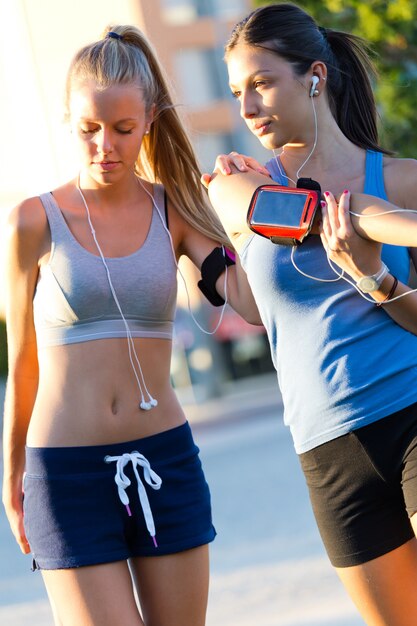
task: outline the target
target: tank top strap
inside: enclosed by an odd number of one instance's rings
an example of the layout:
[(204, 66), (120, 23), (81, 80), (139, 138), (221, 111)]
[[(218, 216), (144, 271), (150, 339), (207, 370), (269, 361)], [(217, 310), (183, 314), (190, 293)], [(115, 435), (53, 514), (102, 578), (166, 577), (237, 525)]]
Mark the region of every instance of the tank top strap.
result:
[(279, 156), (278, 155), (271, 159), (266, 163), (266, 167), (270, 174), (273, 180), (282, 186), (288, 186), (288, 178), (285, 173)]
[(366, 154), (365, 177), (364, 193), (366, 194), (373, 195), (382, 199), (387, 200), (387, 196), (384, 183), (383, 168), (383, 153), (371, 150), (367, 150)]

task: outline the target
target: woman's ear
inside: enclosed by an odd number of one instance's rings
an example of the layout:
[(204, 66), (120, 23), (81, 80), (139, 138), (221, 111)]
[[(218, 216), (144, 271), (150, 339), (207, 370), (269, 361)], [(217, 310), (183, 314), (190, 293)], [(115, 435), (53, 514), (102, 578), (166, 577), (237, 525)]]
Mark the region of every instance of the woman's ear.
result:
[(325, 63), (320, 61), (313, 62), (307, 75), (307, 76), (311, 82), (313, 76), (319, 77), (319, 82), (321, 83), (326, 81), (328, 72), (327, 67)]
[(147, 115), (147, 120), (146, 129), (145, 133), (148, 134), (155, 117), (156, 108), (156, 104), (154, 102), (150, 108)]

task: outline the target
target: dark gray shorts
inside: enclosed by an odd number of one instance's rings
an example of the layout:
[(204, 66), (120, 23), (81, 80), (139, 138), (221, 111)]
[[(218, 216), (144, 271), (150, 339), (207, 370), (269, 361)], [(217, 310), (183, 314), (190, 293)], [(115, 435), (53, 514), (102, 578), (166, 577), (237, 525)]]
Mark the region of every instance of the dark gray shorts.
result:
[(332, 564), (336, 567), (346, 567), (361, 564), (380, 556), (400, 546), (415, 536), (409, 519), (417, 510), (417, 403), (372, 424), (363, 427), (300, 455), (301, 466), (305, 475), (315, 516), (323, 542)]
[[(26, 448), (26, 473), (24, 481), (24, 519), (25, 529), (37, 569), (62, 569), (122, 560), (137, 556), (158, 556), (179, 552), (211, 542), (216, 534), (212, 522), (209, 489), (202, 470), (198, 449), (193, 440), (189, 423), (136, 441), (110, 445), (60, 448)], [(150, 533), (149, 511), (154, 525), (154, 539)], [(153, 488), (150, 483), (157, 484), (155, 475), (162, 480), (160, 488)], [(115, 481), (117, 473), (123, 488), (121, 493)], [(140, 485), (135, 470), (146, 493), (139, 496)], [(142, 464), (132, 465), (132, 458), (140, 458)], [(150, 473), (142, 456), (149, 462)], [(145, 477), (151, 473), (150, 482)]]

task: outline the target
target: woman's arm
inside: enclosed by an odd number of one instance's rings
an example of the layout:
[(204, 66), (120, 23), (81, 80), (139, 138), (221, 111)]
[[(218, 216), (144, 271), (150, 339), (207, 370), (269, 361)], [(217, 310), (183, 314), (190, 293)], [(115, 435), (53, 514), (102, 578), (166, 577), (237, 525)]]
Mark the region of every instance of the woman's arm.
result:
[[(398, 207), (377, 197), (356, 193), (346, 197), (350, 202), (350, 208), (343, 207), (346, 213), (345, 224), (350, 224), (349, 241), (344, 240), (346, 233), (338, 232), (338, 242), (331, 246), (337, 253), (330, 252), (329, 256), (353, 278), (355, 282), (362, 276), (375, 274), (381, 266), (380, 254), (381, 242), (409, 247), (417, 246), (417, 213), (411, 212), (409, 208), (414, 210), (412, 198), (406, 202), (407, 209), (397, 213)], [(213, 174), (208, 185), (209, 197), (229, 237), (234, 243), (238, 241), (240, 235), (250, 234), (246, 221), (247, 210), (253, 193), (257, 187), (263, 184), (274, 184), (271, 179), (253, 171), (240, 172), (232, 164), (230, 168), (233, 175), (222, 173), (218, 167)], [(388, 314), (399, 324), (411, 332), (417, 334), (417, 294), (410, 294), (382, 305)], [(369, 295), (377, 302), (384, 300), (391, 291), (395, 278), (389, 274), (384, 280), (378, 291)], [(390, 299), (412, 290), (406, 285), (399, 283)], [(367, 217), (377, 213), (383, 213), (374, 217)], [(339, 248), (343, 239), (345, 247)], [(353, 215), (349, 214), (349, 210), (357, 214)]]
[[(350, 214), (349, 193), (344, 191), (338, 203), (330, 192), (325, 194), (326, 201), (322, 203), (320, 233), (323, 245), (330, 260), (338, 266), (356, 284), (361, 277), (376, 274), (382, 267), (381, 254), (382, 244), (360, 237), (353, 228)], [(413, 293), (411, 288), (407, 285), (397, 281), (396, 277), (389, 273), (382, 282), (378, 290), (364, 295), (377, 303), (384, 303), (380, 305), (400, 326), (417, 335), (417, 292)], [(410, 255), (414, 264), (417, 268), (417, 248), (411, 248)]]
[[(216, 290), (221, 297), (225, 298), (227, 288), (227, 300), (234, 310), (248, 322), (255, 325), (260, 325), (262, 324), (257, 307), (248, 282), (246, 274), (241, 265), (238, 257), (236, 254), (236, 264), (227, 267), (227, 287), (226, 284), (226, 271), (221, 273), (216, 282)], [(208, 256), (219, 244), (203, 235), (191, 227), (187, 227), (185, 236), (183, 242), (183, 251), (200, 270), (203, 262)]]
[(26, 201), (11, 212), (7, 225), (5, 266), (6, 270), (6, 315), (8, 346), (8, 373), (3, 424), (3, 453), (4, 465), (3, 488), (3, 502), (11, 528), (23, 553), (28, 553), (30, 549), (24, 531), (22, 505), (22, 486), (25, 463), (25, 445), (27, 431), (37, 391), (38, 379), (38, 365), (35, 333), (33, 323), (32, 301), (38, 273), (38, 263), (45, 237), (46, 219), (37, 199)]
[(351, 193), (350, 212), (353, 226), (356, 232), (363, 238), (378, 242), (409, 247), (417, 247), (417, 211), (413, 212), (412, 210), (396, 206), (387, 201), (365, 194)]
[[(417, 214), (406, 209), (402, 212), (388, 213), (400, 209), (390, 203), (372, 196), (354, 193), (351, 197), (351, 211), (357, 215), (352, 215), (352, 223), (355, 230), (361, 237), (374, 241), (409, 247), (417, 247)], [(232, 165), (232, 175), (221, 173), (219, 169), (215, 170), (208, 185), (209, 198), (232, 242), (238, 234), (250, 232), (246, 222), (247, 211), (252, 195), (257, 187), (264, 184), (275, 184), (271, 179), (255, 171), (240, 172)], [(369, 217), (378, 213), (382, 215)]]
[[(207, 262), (211, 268), (221, 269), (225, 266), (222, 262), (223, 258), (219, 243), (196, 229), (181, 216), (168, 201), (170, 231), (177, 258), (183, 255), (187, 256), (196, 267), (201, 271), (203, 263), (216, 247), (221, 254), (210, 263), (210, 258)], [(227, 300), (234, 310), (248, 322), (257, 325), (262, 324), (252, 293), (247, 280), (246, 274), (240, 264), (240, 260), (236, 258), (236, 264), (227, 266), (227, 288), (225, 283), (226, 275), (226, 270), (221, 272), (209, 291), (216, 290), (219, 296), (225, 299), (225, 286), (227, 289)], [(213, 272), (212, 279), (217, 274)]]

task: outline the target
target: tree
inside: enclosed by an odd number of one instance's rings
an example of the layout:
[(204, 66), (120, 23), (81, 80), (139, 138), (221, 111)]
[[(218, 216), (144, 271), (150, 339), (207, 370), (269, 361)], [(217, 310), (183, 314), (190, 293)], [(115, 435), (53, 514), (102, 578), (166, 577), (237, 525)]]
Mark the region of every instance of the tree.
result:
[[(388, 1), (374, 0), (304, 0), (295, 3), (312, 15), (320, 26), (353, 33), (367, 40), (375, 54), (374, 60), (380, 76), (375, 88), (375, 94), (380, 116), (380, 124), (381, 144), (402, 156), (417, 157), (417, 22), (414, 18), (417, 7), (417, 0), (392, 0)], [(265, 5), (269, 2), (254, 0), (254, 6)]]

